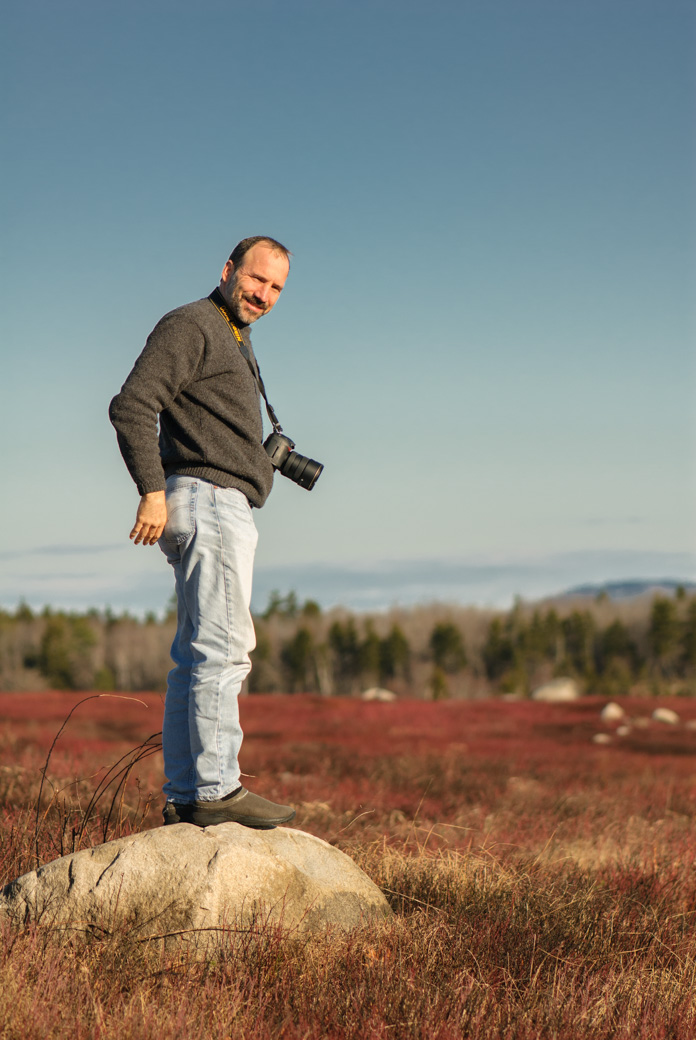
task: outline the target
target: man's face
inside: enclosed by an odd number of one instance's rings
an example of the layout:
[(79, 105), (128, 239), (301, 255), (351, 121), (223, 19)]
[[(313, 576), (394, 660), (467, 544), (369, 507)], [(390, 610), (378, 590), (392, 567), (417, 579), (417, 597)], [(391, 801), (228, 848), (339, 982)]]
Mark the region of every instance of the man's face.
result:
[(231, 261), (227, 262), (222, 272), (220, 290), (224, 298), (237, 320), (246, 324), (250, 324), (269, 312), (275, 304), (284, 286), (289, 270), (289, 262), (286, 256), (273, 251), (271, 247), (263, 243), (256, 243), (244, 256), (236, 269)]

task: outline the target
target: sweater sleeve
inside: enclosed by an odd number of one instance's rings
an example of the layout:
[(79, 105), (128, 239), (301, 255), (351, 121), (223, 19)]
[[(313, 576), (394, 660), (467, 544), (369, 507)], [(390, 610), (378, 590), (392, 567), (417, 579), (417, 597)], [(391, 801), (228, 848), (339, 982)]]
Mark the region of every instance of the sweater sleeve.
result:
[(158, 430), (158, 416), (194, 378), (203, 359), (205, 339), (201, 330), (191, 319), (183, 319), (175, 313), (163, 318), (154, 329), (121, 390), (110, 403), (109, 417), (116, 430), (119, 448), (127, 468), (141, 495), (165, 489), (165, 476), (160, 456)]

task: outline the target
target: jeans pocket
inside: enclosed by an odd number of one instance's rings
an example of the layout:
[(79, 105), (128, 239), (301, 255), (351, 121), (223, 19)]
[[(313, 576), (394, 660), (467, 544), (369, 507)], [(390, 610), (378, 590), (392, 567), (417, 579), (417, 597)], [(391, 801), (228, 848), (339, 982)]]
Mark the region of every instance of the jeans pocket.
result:
[(196, 525), (196, 503), (198, 488), (197, 482), (188, 480), (183, 481), (174, 477), (168, 485), (166, 494), (167, 516), (167, 521), (163, 534), (164, 540), (178, 547), (191, 538), (195, 531)]
[(234, 524), (238, 532), (245, 532), (256, 540), (258, 536), (252, 513), (252, 509), (245, 495), (237, 489), (215, 487), (215, 502), (221, 519)]

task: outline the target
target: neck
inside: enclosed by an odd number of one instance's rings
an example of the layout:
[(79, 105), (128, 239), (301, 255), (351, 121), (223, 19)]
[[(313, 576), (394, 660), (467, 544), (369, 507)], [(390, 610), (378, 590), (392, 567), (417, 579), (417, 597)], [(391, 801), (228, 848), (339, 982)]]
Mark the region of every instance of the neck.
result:
[(249, 324), (239, 319), (239, 318), (224, 295), (222, 284), (210, 294), (210, 298), (214, 300), (217, 304), (223, 308), (230, 320), (239, 328), (247, 328)]

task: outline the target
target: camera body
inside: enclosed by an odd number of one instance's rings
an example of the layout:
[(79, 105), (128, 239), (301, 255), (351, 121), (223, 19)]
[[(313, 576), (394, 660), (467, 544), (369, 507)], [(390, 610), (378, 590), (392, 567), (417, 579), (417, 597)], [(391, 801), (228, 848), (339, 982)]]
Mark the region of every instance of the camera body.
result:
[(277, 431), (270, 434), (263, 445), (274, 467), (280, 471), (282, 475), (308, 490), (313, 488), (323, 469), (323, 465), (294, 451), (295, 443), (288, 437), (282, 433)]

